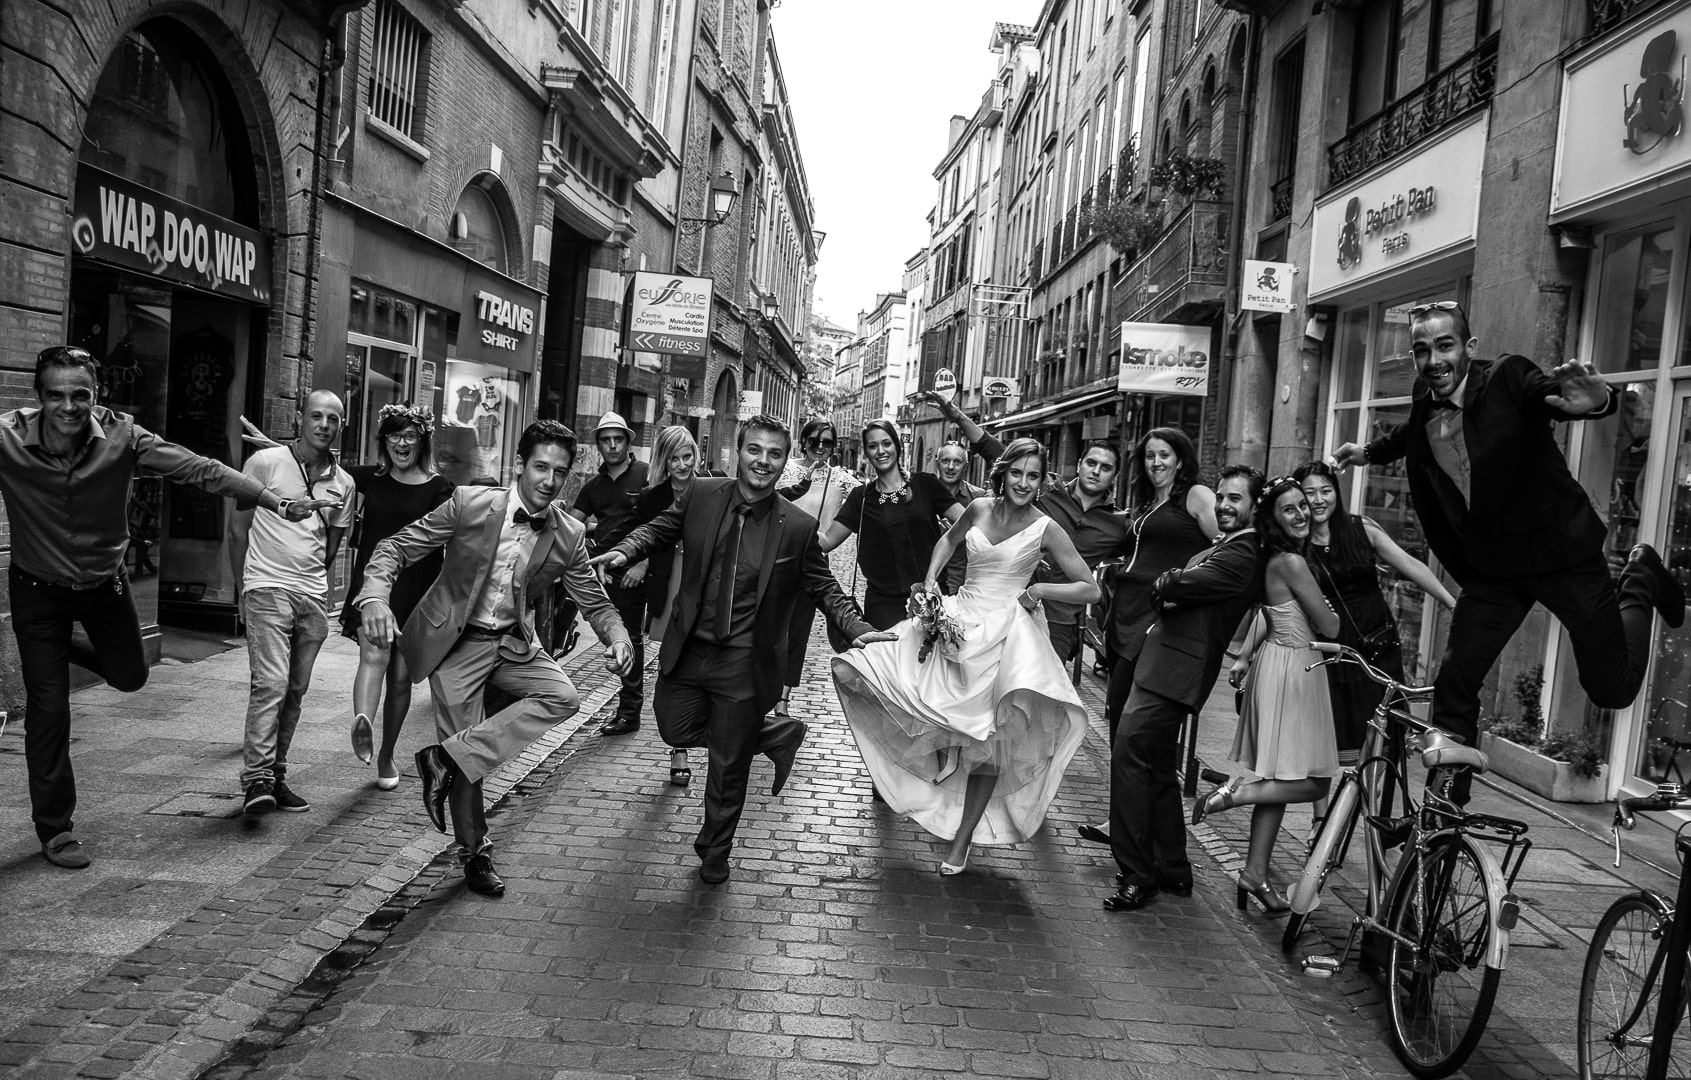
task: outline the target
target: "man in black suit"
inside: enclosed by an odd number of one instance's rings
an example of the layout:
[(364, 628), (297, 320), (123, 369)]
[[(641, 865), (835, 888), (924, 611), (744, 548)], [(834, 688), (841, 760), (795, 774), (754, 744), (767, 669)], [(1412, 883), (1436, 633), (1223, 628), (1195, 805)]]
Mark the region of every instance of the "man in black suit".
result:
[(1185, 847), (1185, 823), (1177, 775), (1180, 727), (1187, 715), (1201, 709), (1217, 678), (1226, 648), (1246, 611), (1262, 597), (1265, 570), (1251, 519), (1264, 487), (1262, 474), (1244, 465), (1225, 468), (1216, 490), (1216, 519), (1222, 535), (1181, 569), (1164, 572), (1153, 584), (1153, 598), (1160, 612), (1145, 641), (1112, 750), (1110, 843), (1119, 868), (1118, 891), (1103, 902), (1107, 911), (1141, 909), (1162, 890), (1189, 896), (1193, 878)]
[(770, 711), (782, 695), (794, 601), (802, 592), (857, 645), (897, 637), (871, 627), (831, 574), (818, 542), (816, 520), (774, 492), (792, 446), (790, 432), (778, 419), (757, 415), (740, 427), (738, 478), (696, 479), (685, 496), (653, 521), (637, 529), (593, 563), (610, 571), (638, 562), (652, 552), (683, 544), (681, 583), (660, 653), (660, 672), (653, 703), (663, 741), (675, 748), (707, 747), (709, 758), (704, 821), (694, 847), (701, 858), (700, 879), (715, 885), (729, 877), (729, 857), (755, 755), (766, 754), (775, 765), (772, 795), (781, 792), (807, 730), (803, 722)]
[[(1345, 444), (1333, 453), (1336, 465), (1383, 464), (1405, 458), (1411, 495), (1431, 548), (1462, 588), (1436, 683), (1430, 722), (1473, 745), (1477, 737), (1480, 687), (1489, 671), (1536, 601), (1560, 619), (1572, 642), (1582, 686), (1594, 705), (1622, 709), (1638, 695), (1648, 663), (1653, 608), (1675, 628), (1684, 621), (1685, 593), (1649, 544), (1633, 546), (1617, 587), (1604, 556), (1606, 529), (1556, 444), (1553, 421), (1598, 419), (1615, 413), (1618, 395), (1590, 366), (1573, 359), (1546, 374), (1524, 356), (1506, 355), (1495, 361), (1476, 360), (1467, 315), (1453, 301), (1411, 308), (1411, 350), (1421, 386), (1406, 421), (1365, 445)], [(1451, 794), (1466, 803), (1468, 776), (1463, 775)]]

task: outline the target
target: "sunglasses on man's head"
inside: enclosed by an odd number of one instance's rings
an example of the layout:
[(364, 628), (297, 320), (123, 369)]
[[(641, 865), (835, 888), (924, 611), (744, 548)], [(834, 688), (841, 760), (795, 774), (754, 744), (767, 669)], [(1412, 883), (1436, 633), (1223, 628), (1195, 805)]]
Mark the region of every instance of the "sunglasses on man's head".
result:
[(1407, 312), (1409, 319), (1417, 319), (1436, 311), (1458, 311), (1461, 307), (1459, 302), (1446, 300), (1411, 306)]

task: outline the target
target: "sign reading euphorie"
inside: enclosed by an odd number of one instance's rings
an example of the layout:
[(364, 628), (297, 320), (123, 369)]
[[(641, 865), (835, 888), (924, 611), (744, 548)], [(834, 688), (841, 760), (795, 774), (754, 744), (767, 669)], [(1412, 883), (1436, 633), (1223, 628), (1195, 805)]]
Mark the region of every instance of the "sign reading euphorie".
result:
[(633, 274), (628, 290), (627, 319), (624, 347), (637, 352), (665, 353), (682, 357), (703, 358), (708, 355), (708, 340), (713, 304), (713, 279), (640, 271)]
[(1168, 395), (1203, 396), (1207, 393), (1211, 328), (1176, 324), (1127, 323), (1121, 326), (1121, 357), (1118, 381), (1119, 391)]
[(267, 239), (257, 231), (87, 164), (78, 167), (71, 240), (78, 255), (247, 301), (269, 303), (271, 287), (270, 250)]

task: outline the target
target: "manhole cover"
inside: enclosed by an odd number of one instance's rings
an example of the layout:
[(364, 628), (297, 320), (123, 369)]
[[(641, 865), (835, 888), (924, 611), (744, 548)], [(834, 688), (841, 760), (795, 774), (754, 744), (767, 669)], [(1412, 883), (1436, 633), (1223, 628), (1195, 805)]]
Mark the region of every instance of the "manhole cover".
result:
[(151, 809), (146, 813), (169, 816), (222, 817), (235, 817), (243, 811), (244, 804), (239, 793), (184, 792)]

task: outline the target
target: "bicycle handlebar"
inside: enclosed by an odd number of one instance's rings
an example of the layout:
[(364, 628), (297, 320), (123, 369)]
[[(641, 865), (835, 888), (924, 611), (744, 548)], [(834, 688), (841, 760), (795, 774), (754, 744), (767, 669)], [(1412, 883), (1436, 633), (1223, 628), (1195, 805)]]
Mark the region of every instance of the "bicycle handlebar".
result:
[(1636, 827), (1635, 812), (1666, 812), (1691, 806), (1691, 796), (1685, 795), (1678, 784), (1665, 783), (1658, 786), (1657, 790), (1649, 795), (1618, 799), (1611, 830), (1615, 852), (1614, 865), (1618, 868), (1621, 864), (1621, 852), (1620, 833), (1623, 829), (1630, 831)]
[(1309, 646), (1312, 650), (1326, 655), (1327, 659), (1310, 666), (1309, 670), (1328, 663), (1347, 662), (1358, 665), (1371, 680), (1391, 690), (1395, 690), (1407, 697), (1424, 699), (1431, 696), (1434, 688), (1430, 686), (1412, 686), (1401, 683), (1382, 671), (1351, 647), (1333, 642), (1315, 641)]

